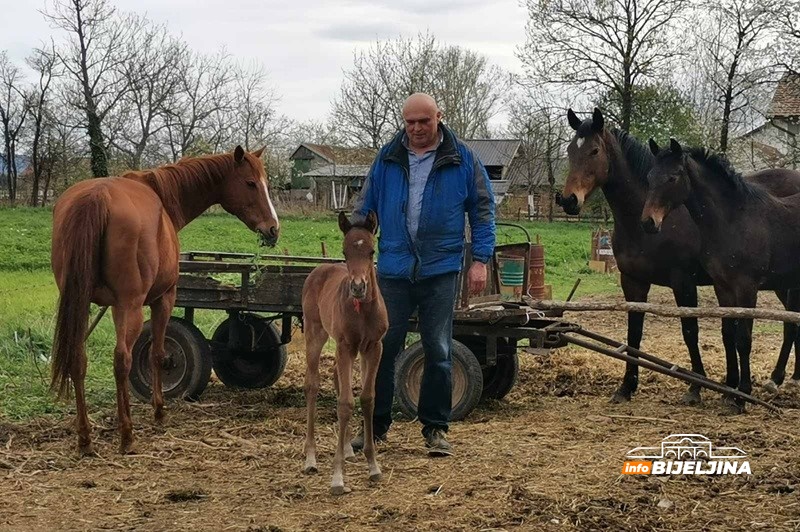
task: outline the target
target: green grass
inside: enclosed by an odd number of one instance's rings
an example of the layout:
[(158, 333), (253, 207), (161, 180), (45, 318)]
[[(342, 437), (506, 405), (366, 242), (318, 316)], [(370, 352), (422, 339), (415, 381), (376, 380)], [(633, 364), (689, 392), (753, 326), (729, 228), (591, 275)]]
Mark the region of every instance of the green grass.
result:
[[(60, 414), (74, 409), (72, 402), (56, 403), (48, 393), (49, 375), (48, 362), (52, 339), (57, 291), (50, 269), (51, 210), (47, 209), (15, 208), (0, 208), (0, 418), (21, 419), (47, 414)], [(194, 221), (180, 233), (181, 250), (225, 251), (249, 253), (289, 253), (293, 255), (321, 256), (321, 243), (325, 242), (330, 256), (341, 256), (341, 237), (335, 218), (330, 216), (312, 218), (282, 217), (282, 235), (277, 250), (265, 250), (259, 247), (256, 237), (234, 217), (226, 214), (207, 214)], [(591, 225), (571, 223), (521, 223), (534, 235), (538, 235), (545, 247), (546, 282), (553, 285), (553, 298), (564, 299), (578, 276), (582, 279), (577, 295), (619, 291), (615, 277), (587, 272), (586, 265), (589, 257)], [(112, 353), (115, 341), (112, 319), (105, 317), (86, 343), (90, 366), (87, 377), (87, 400), (93, 409), (112, 407), (115, 400)], [(198, 311), (195, 320), (207, 338), (226, 316), (224, 312)], [(517, 228), (498, 227), (498, 244), (517, 242), (525, 237)]]

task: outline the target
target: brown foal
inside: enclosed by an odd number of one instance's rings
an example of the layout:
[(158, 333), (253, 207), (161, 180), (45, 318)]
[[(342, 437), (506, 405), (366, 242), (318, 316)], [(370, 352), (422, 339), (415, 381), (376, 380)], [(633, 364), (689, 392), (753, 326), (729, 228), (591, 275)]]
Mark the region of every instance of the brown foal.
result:
[(343, 212), (339, 216), (339, 226), (344, 235), (344, 248), (345, 264), (324, 264), (315, 268), (305, 281), (302, 298), (307, 368), (305, 380), (305, 392), (307, 407), (307, 434), (305, 444), (306, 457), (304, 471), (309, 474), (317, 472), (316, 451), (314, 432), (317, 396), (319, 389), (319, 362), (322, 349), (330, 336), (336, 343), (334, 387), (337, 395), (338, 436), (331, 488), (333, 494), (340, 495), (350, 491), (344, 484), (344, 460), (354, 455), (349, 439), (349, 423), (354, 407), (352, 384), (353, 363), (357, 355), (361, 351), (362, 390), (360, 400), (364, 418), (364, 452), (368, 462), (370, 481), (379, 481), (382, 475), (375, 456), (372, 419), (374, 409), (375, 381), (382, 352), (382, 340), (388, 328), (387, 311), (377, 283), (374, 261), (374, 235), (377, 228), (377, 216), (371, 211), (363, 223), (352, 225)]
[(53, 350), (51, 387), (61, 396), (67, 395), (70, 380), (74, 386), (77, 410), (78, 442), (80, 454), (93, 454), (84, 390), (87, 361), (84, 347), (90, 303), (111, 307), (116, 333), (114, 360), (121, 453), (131, 452), (133, 440), (129, 393), (127, 381), (132, 364), (131, 350), (143, 327), (142, 305), (150, 305), (152, 313), (152, 343), (150, 357), (155, 421), (161, 422), (164, 415), (160, 369), (165, 357), (165, 332), (175, 303), (179, 256), (178, 231), (212, 205), (219, 203), (261, 236), (262, 244), (274, 246), (279, 236), (279, 221), (269, 196), (267, 176), (260, 158), (263, 149), (251, 154), (238, 145), (233, 153), (183, 159), (177, 163), (150, 170), (127, 173), (119, 177), (89, 179), (75, 184), (60, 196), (53, 210), (52, 268), (60, 293)]

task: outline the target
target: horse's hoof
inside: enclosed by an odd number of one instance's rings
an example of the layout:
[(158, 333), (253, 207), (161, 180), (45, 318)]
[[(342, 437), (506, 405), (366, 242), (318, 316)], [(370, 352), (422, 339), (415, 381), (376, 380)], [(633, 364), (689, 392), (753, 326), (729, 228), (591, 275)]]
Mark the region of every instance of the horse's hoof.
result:
[(631, 401), (631, 395), (618, 391), (611, 397), (610, 402), (616, 404), (626, 403)]
[(355, 461), (356, 457), (352, 447), (353, 446), (347, 446), (345, 447), (344, 454), (344, 459), (348, 461)]
[(691, 406), (697, 406), (701, 404), (702, 400), (699, 391), (687, 391), (682, 398), (681, 401), (684, 405)]
[(370, 474), (369, 479), (372, 482), (380, 482), (382, 479), (382, 473), (379, 472), (377, 473)]
[(154, 413), (154, 421), (157, 426), (159, 426), (163, 425), (166, 420), (166, 413), (163, 409), (161, 410), (156, 410)]
[(343, 486), (332, 486), (330, 491), (332, 495), (338, 496), (346, 494), (351, 492), (352, 490), (350, 488)]
[(79, 445), (79, 455), (82, 457), (96, 457), (98, 456), (96, 452), (92, 443), (83, 444)]
[(743, 402), (732, 396), (727, 395), (722, 397), (722, 404), (724, 409), (728, 414), (733, 415), (737, 415), (744, 414), (746, 410), (744, 402)]
[(771, 379), (767, 381), (766, 382), (762, 387), (765, 391), (767, 393), (771, 395), (777, 395), (779, 391), (778, 385)]
[(318, 473), (318, 469), (315, 465), (311, 465), (309, 466), (305, 466), (303, 472), (308, 475), (313, 475)]
[(119, 449), (119, 454), (124, 455), (133, 454), (133, 438), (131, 437), (127, 438), (123, 437)]

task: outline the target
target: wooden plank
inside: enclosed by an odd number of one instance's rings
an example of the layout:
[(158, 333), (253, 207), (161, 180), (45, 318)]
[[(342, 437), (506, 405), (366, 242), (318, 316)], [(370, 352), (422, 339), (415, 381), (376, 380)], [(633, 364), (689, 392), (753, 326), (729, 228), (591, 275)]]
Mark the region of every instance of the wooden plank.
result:
[(795, 323), (800, 323), (800, 312), (793, 312), (782, 310), (758, 308), (724, 307), (674, 307), (649, 303), (627, 302), (570, 302), (547, 300), (535, 301), (527, 297), (526, 302), (533, 308), (547, 310), (574, 311), (595, 311), (642, 312), (667, 317), (729, 318), (746, 319), (759, 319)]

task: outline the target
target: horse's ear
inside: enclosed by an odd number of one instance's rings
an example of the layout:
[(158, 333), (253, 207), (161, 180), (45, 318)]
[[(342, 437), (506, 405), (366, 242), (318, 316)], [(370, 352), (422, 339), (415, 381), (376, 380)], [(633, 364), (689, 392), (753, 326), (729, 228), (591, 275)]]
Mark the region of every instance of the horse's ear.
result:
[(673, 138), (670, 138), (670, 149), (673, 153), (677, 155), (681, 155), (683, 151), (682, 147), (678, 141)]
[(569, 124), (573, 130), (577, 131), (582, 123), (580, 119), (576, 115), (570, 107), (567, 112), (567, 116)]
[(352, 225), (349, 220), (346, 214), (342, 211), (340, 211), (338, 218), (339, 227), (343, 234), (345, 234), (351, 229)]
[(376, 213), (374, 211), (370, 210), (367, 215), (365, 223), (365, 228), (374, 234), (377, 232), (378, 225), (378, 221)]
[(237, 164), (239, 164), (244, 160), (245, 152), (241, 145), (237, 145), (234, 151), (234, 159)]
[(657, 155), (659, 153), (660, 149), (656, 141), (651, 137), (648, 143), (651, 151), (653, 155)]
[(599, 108), (595, 107), (593, 112), (592, 119), (592, 129), (597, 132), (602, 131), (604, 124), (604, 118)]
[(266, 146), (265, 146), (260, 149), (254, 152), (253, 153), (253, 154), (255, 157), (260, 159), (262, 155), (266, 148)]

